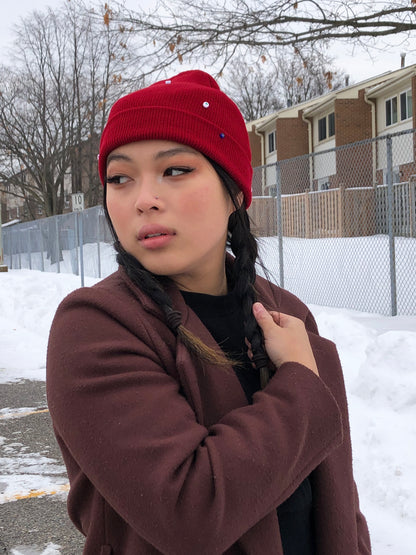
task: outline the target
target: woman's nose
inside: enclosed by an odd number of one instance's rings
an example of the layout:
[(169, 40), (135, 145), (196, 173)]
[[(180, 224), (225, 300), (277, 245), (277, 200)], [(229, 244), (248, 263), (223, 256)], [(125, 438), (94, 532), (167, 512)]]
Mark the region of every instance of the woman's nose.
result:
[(141, 212), (145, 212), (151, 210), (160, 210), (160, 200), (158, 195), (155, 189), (154, 185), (148, 184), (141, 184), (137, 192), (135, 202), (135, 207), (137, 211)]

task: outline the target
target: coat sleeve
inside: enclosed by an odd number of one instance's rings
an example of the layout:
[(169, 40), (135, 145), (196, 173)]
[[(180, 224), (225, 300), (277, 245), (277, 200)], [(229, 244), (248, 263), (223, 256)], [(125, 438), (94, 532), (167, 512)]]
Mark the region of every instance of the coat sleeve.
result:
[[(355, 518), (357, 531), (357, 546), (356, 550), (358, 555), (371, 555), (371, 545), (368, 527), (366, 520), (360, 509), (359, 502), (359, 498), (356, 484), (352, 476), (351, 481), (353, 485), (353, 506), (355, 514)], [(337, 380), (338, 389), (341, 385), (341, 390), (336, 397), (343, 414), (344, 438), (344, 448), (347, 447), (346, 453), (344, 455), (344, 459), (349, 461), (349, 465), (352, 474), (352, 458), (350, 432), (346, 394), (343, 378), (341, 380), (342, 374), (341, 365), (335, 345), (333, 345), (333, 350), (336, 354), (336, 360), (333, 366), (339, 369), (340, 376)], [(308, 309), (305, 319), (305, 326), (309, 333), (316, 335), (318, 334), (318, 328), (314, 317)]]
[(329, 388), (310, 370), (297, 363), (285, 363), (264, 390), (255, 394), (253, 404), (233, 410), (209, 429), (199, 424), (177, 381), (168, 372), (154, 348), (148, 324), (138, 324), (134, 334), (108, 307), (107, 292), (82, 288), (69, 296), (59, 307), (51, 329), (47, 365), (47, 389), (50, 411), (57, 435), (88, 479), (119, 515), (143, 538), (161, 552), (211, 554), (222, 553), (248, 530), (287, 498), (310, 472), (342, 442), (342, 424), (339, 408)]
[(371, 555), (371, 544), (369, 532), (367, 522), (365, 518), (360, 509), (358, 493), (357, 488), (354, 482), (354, 489), (355, 509), (356, 515), (358, 552), (359, 555)]

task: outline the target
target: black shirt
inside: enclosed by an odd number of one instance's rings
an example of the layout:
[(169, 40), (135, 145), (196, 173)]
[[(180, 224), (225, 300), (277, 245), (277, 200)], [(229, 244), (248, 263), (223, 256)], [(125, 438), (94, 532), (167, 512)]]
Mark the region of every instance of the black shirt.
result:
[[(236, 296), (233, 292), (223, 296), (217, 296), (181, 291), (183, 297), (187, 305), (195, 312), (225, 353), (231, 358), (241, 363), (233, 368), (250, 404), (254, 393), (260, 389), (259, 374), (254, 370), (246, 352), (245, 337), (242, 323), (243, 317), (241, 307)], [(311, 555), (315, 553), (314, 546), (312, 512), (312, 489), (310, 479), (306, 478), (289, 498), (277, 508), (279, 523), (284, 555)]]

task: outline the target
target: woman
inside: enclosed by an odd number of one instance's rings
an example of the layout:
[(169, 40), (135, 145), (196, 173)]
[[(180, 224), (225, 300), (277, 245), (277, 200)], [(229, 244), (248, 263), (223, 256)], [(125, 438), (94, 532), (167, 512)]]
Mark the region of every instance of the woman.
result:
[[(256, 242), (252, 236), (246, 211), (251, 201), (251, 155), (246, 128), (239, 110), (207, 73), (190, 70), (122, 98), (113, 106), (100, 143), (99, 169), (104, 188), (104, 205), (116, 239), (119, 270), (93, 287), (79, 289), (67, 297), (59, 307), (52, 326), (48, 350), (47, 385), (50, 411), (71, 484), (68, 503), (70, 517), (86, 538), (84, 554), (145, 554), (212, 555), (219, 554), (350, 555), (371, 553), (366, 523), (360, 512), (353, 478), (346, 398), (341, 369), (334, 344), (320, 337), (311, 313), (295, 296), (255, 276)], [(225, 254), (227, 242), (234, 256)]]

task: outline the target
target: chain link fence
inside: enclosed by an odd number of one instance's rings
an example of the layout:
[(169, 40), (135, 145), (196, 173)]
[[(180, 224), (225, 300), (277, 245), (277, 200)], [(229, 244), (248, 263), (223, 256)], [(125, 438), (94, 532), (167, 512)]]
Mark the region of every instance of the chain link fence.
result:
[(254, 200), (250, 212), (256, 233), (260, 238), (262, 258), (271, 275), (272, 280), (293, 292), (306, 302), (321, 305), (341, 307), (384, 314), (416, 314), (416, 163), (416, 130), (410, 130), (315, 153), (256, 168), (253, 181)]
[(84, 281), (84, 275), (99, 278), (107, 276), (117, 268), (115, 257), (115, 252), (112, 246), (112, 236), (106, 221), (104, 211), (100, 205), (85, 210), (27, 222), (3, 228), (4, 263), (11, 269), (28, 269), (80, 275), (82, 286)]
[[(286, 288), (308, 303), (386, 314), (416, 314), (416, 162), (416, 137), (414, 129), (267, 165), (255, 168), (253, 182), (254, 199), (249, 211), (260, 246), (261, 257), (272, 281)], [(116, 269), (115, 253), (102, 207), (97, 206), (81, 212), (62, 215), (3, 228), (4, 262), (12, 269), (23, 268), (79, 274), (83, 285), (83, 276), (104, 277)]]

